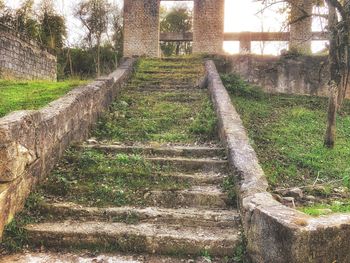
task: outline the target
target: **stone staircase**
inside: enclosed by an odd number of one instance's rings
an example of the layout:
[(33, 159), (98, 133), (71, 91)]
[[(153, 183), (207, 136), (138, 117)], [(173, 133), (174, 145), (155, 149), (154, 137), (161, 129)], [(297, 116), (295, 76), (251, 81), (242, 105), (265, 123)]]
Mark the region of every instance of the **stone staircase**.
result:
[[(37, 262), (79, 262), (87, 259), (76, 251), (96, 251), (104, 253), (102, 262), (235, 262), (231, 259), (240, 241), (240, 219), (234, 202), (222, 188), (222, 184), (229, 175), (228, 164), (225, 151), (217, 142), (173, 143), (163, 143), (155, 146), (151, 143), (139, 142), (121, 142), (115, 143), (110, 140), (103, 141), (92, 139), (74, 148), (79, 152), (94, 151), (108, 159), (120, 155), (132, 156), (136, 154), (156, 169), (154, 176), (171, 178), (177, 182), (185, 183), (185, 188), (166, 188), (144, 189), (134, 200), (123, 206), (101, 206), (73, 202), (69, 199), (53, 197), (44, 193), (44, 202), (39, 203), (42, 219), (35, 223), (26, 225), (27, 242), (33, 247), (41, 248), (41, 252), (18, 255), (6, 262), (30, 262), (29, 258), (37, 257)], [(156, 85), (151, 78), (152, 89), (147, 89), (148, 96), (152, 96), (152, 92), (161, 92), (165, 89), (169, 92), (181, 92), (173, 86), (185, 87), (182, 79), (163, 85)], [(171, 79), (171, 73), (166, 67), (158, 69), (165, 75), (162, 79)], [(145, 80), (142, 86), (138, 86), (135, 91), (130, 83), (132, 92), (141, 93), (146, 91), (141, 89), (149, 83)], [(206, 92), (196, 87), (190, 91), (201, 93)], [(155, 74), (155, 70), (145, 70), (146, 74)], [(186, 86), (190, 85), (189, 81), (185, 81)], [(88, 257), (91, 263), (94, 257)]]

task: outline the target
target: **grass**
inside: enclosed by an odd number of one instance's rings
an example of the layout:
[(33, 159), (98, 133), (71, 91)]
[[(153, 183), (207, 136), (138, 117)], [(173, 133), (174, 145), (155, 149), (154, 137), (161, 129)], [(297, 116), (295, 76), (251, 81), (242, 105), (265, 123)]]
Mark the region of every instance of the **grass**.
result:
[(321, 203), (307, 206), (299, 208), (299, 210), (309, 215), (314, 216), (320, 216), (329, 214), (334, 213), (343, 213), (350, 212), (350, 201), (348, 200), (346, 201), (334, 201), (329, 204), (325, 203)]
[[(101, 118), (93, 135), (100, 140), (106, 139), (110, 141), (127, 142), (156, 142), (163, 143), (167, 142), (178, 143), (189, 143), (215, 140), (216, 117), (211, 103), (206, 92), (202, 91), (187, 90), (183, 91), (170, 91), (166, 89), (173, 84), (183, 85), (184, 82), (194, 85), (203, 70), (202, 64), (198, 62), (189, 60), (181, 61), (168, 61), (147, 59), (143, 59), (139, 64), (136, 72), (129, 85), (123, 92), (119, 100), (112, 104), (110, 111)], [(141, 92), (136, 90), (137, 87), (142, 86), (154, 85), (154, 80), (161, 77), (164, 79), (169, 79), (170, 83), (163, 91)], [(164, 78), (163, 67), (174, 65), (171, 75), (166, 74)], [(185, 73), (189, 70), (197, 72), (195, 75)]]
[(234, 75), (222, 75), (226, 87), (232, 95), (232, 100), (242, 119), (244, 124), (248, 131), (250, 140), (258, 155), (261, 164), (265, 172), (272, 189), (279, 187), (285, 187), (302, 186), (314, 183), (318, 177), (318, 184), (335, 180), (344, 181), (350, 174), (350, 102), (346, 101), (337, 120), (338, 125), (336, 147), (332, 149), (328, 149), (323, 146), (323, 138), (326, 126), (327, 99), (317, 97), (267, 94), (255, 87), (249, 85)]
[(60, 82), (44, 81), (20, 81), (4, 80), (0, 80), (0, 117), (2, 117), (9, 113), (13, 111), (20, 110), (33, 110), (38, 109), (46, 105), (50, 102), (60, 97), (65, 94), (73, 88), (77, 86), (82, 85), (86, 83), (85, 81), (73, 80), (68, 80)]
[(39, 191), (45, 196), (55, 199), (62, 199), (76, 203), (102, 207), (111, 206), (134, 205), (143, 205), (143, 196), (148, 192), (154, 190), (181, 190), (189, 187), (189, 183), (185, 181), (179, 181), (175, 178), (166, 175), (163, 168), (162, 173), (160, 168), (148, 162), (142, 157), (138, 155), (128, 155), (124, 154), (110, 155), (93, 150), (70, 150), (66, 155), (64, 159), (51, 175), (42, 185)]

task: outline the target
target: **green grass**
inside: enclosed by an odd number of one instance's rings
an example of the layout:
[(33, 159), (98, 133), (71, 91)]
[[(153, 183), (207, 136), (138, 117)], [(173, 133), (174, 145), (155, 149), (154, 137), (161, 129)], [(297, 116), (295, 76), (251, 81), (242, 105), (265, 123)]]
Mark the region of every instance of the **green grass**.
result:
[(137, 205), (142, 205), (144, 194), (152, 190), (179, 190), (187, 188), (191, 185), (185, 181), (179, 181), (175, 178), (166, 175), (163, 168), (161, 169), (147, 161), (141, 155), (111, 154), (106, 154), (93, 150), (70, 150), (60, 164), (41, 186), (40, 191), (44, 196), (62, 199), (77, 203), (103, 207), (108, 206)]
[(348, 200), (346, 201), (334, 201), (329, 204), (324, 203), (316, 204), (299, 208), (299, 210), (309, 215), (314, 216), (319, 216), (326, 215), (332, 213), (343, 213), (350, 212), (350, 201)]
[(77, 86), (82, 85), (86, 83), (86, 81), (73, 80), (69, 80), (61, 82), (41, 81), (20, 81), (4, 80), (0, 80), (0, 118), (7, 114), (13, 111), (20, 110), (31, 110), (38, 109), (46, 105), (50, 102), (60, 97), (65, 94), (73, 88)]
[(316, 97), (266, 94), (257, 88), (249, 85), (233, 75), (222, 75), (224, 83), (231, 94), (233, 103), (240, 114), (244, 124), (248, 131), (250, 141), (257, 153), (261, 164), (266, 174), (272, 190), (277, 187), (283, 187), (302, 186), (314, 183), (317, 177), (319, 184), (335, 180), (343, 181), (350, 176), (350, 102), (346, 101), (337, 120), (337, 141), (334, 149), (328, 149), (323, 146), (323, 140), (326, 124), (327, 99)]
[[(165, 90), (172, 85), (164, 86), (164, 91), (140, 92), (135, 89), (141, 86), (155, 85), (155, 80), (159, 79), (181, 84), (185, 81), (186, 83), (194, 85), (203, 72), (202, 62), (196, 59), (192, 60), (176, 61), (144, 59), (138, 63), (137, 70), (128, 87), (124, 89), (119, 99), (111, 106), (111, 110), (101, 118), (93, 135), (101, 140), (106, 139), (111, 141), (126, 142), (154, 142), (163, 143), (167, 142), (178, 143), (191, 143), (215, 140), (216, 117), (211, 103), (206, 92), (198, 90), (173, 91)], [(164, 73), (164, 67), (169, 67), (175, 66), (169, 75)], [(195, 74), (187, 74), (188, 70), (198, 72)]]

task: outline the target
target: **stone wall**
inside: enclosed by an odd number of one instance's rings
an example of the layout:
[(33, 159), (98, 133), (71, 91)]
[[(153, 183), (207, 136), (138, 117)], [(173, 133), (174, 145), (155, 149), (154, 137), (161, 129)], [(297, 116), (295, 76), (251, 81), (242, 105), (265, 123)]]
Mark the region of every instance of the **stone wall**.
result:
[(224, 17), (224, 0), (194, 0), (194, 10), (193, 43), (193, 53), (205, 53), (214, 54), (221, 53), (223, 50)]
[(57, 77), (57, 64), (56, 57), (38, 47), (35, 43), (24, 40), (0, 28), (0, 78), (32, 79), (54, 80), (55, 81)]
[(159, 10), (160, 0), (125, 0), (124, 3), (124, 57), (140, 56), (144, 55), (152, 57), (159, 57)]
[[(236, 73), (243, 77), (248, 82), (262, 87), (266, 92), (308, 95), (323, 96), (328, 96), (328, 85), (329, 77), (327, 57), (325, 56), (306, 56), (291, 58), (284, 57), (249, 55), (235, 55), (227, 57), (228, 65), (226, 71)], [(350, 98), (350, 89), (347, 94), (347, 98)]]
[(117, 70), (105, 78), (97, 80), (85, 86), (76, 88), (61, 98), (51, 103), (43, 109), (36, 111), (20, 111), (14, 112), (0, 119), (0, 218), (0, 240), (4, 227), (23, 206), (24, 201), (35, 184), (48, 174), (71, 143), (81, 141), (88, 137), (89, 131), (101, 113), (106, 110), (117, 94), (121, 86), (126, 82), (132, 71), (134, 60), (128, 59)]
[(314, 218), (293, 209), (285, 206), (275, 200), (267, 190), (268, 184), (264, 173), (260, 165), (255, 152), (249, 143), (249, 139), (238, 114), (232, 104), (230, 97), (225, 89), (213, 61), (206, 62), (207, 80), (208, 86), (217, 115), (220, 138), (227, 148), (228, 152), (228, 159), (236, 180), (237, 195), (239, 200), (239, 207), (242, 218), (243, 227), (247, 242), (247, 249), (253, 263), (264, 263), (268, 262), (279, 263), (318, 263), (341, 262), (350, 262), (350, 244), (349, 240), (350, 230), (350, 214), (336, 214)]

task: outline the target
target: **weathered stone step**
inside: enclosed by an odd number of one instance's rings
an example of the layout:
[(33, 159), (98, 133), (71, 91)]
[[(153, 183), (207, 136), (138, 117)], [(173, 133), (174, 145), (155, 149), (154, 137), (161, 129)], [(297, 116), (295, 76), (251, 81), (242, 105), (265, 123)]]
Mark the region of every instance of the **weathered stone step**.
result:
[(134, 146), (118, 145), (94, 144), (84, 144), (77, 147), (88, 149), (93, 149), (102, 151), (108, 153), (140, 154), (154, 156), (182, 157), (194, 158), (203, 157), (201, 158), (220, 157), (225, 157), (226, 153), (225, 149), (220, 147), (198, 146), (162, 146), (156, 147), (143, 145), (141, 146), (136, 145)]
[(176, 209), (171, 209), (152, 207), (143, 208), (131, 207), (110, 207), (106, 208), (90, 207), (86, 207), (73, 203), (43, 203), (40, 208), (43, 213), (48, 215), (56, 221), (59, 220), (67, 220), (69, 219), (83, 221), (123, 222), (128, 224), (145, 223), (162, 224), (188, 226), (197, 227), (195, 226), (210, 227), (239, 227), (239, 213), (235, 210), (209, 210), (190, 208), (186, 209), (182, 208)]
[(76, 248), (80, 249), (87, 248), (98, 247), (100, 251), (113, 249), (113, 251), (147, 253), (162, 255), (198, 255), (205, 250), (211, 255), (216, 256), (230, 256), (239, 242), (239, 231), (235, 228), (215, 228), (185, 227), (178, 225), (167, 226), (156, 224), (143, 224), (133, 225), (122, 223), (96, 222), (83, 222), (67, 221), (62, 223), (42, 223), (26, 226), (27, 237), (29, 244), (36, 246), (43, 246), (49, 248)]
[[(149, 255), (145, 254), (141, 255), (129, 255), (112, 253), (95, 255), (95, 253), (80, 253), (56, 253), (50, 252), (40, 253), (24, 252), (26, 253), (4, 256), (0, 259), (0, 263), (69, 263), (208, 263), (208, 259), (201, 257), (195, 258), (183, 257), (185, 258), (177, 257), (172, 257)], [(214, 259), (216, 258), (210, 260), (211, 263), (223, 263), (222, 259)]]
[(227, 172), (228, 168), (228, 164), (227, 160), (215, 159), (196, 159), (177, 157), (172, 158), (170, 157), (164, 158), (166, 157), (147, 157), (144, 159), (156, 165), (158, 165), (164, 170), (174, 171), (181, 172), (199, 172), (197, 171), (206, 172), (210, 172), (223, 173)]
[(158, 74), (167, 74), (170, 76), (172, 76), (178, 74), (186, 75), (187, 74), (192, 75), (196, 74), (197, 75), (203, 74), (202, 70), (194, 70), (191, 68), (188, 70), (152, 70), (138, 70), (138, 73), (149, 74), (153, 74), (151, 75)]
[(197, 85), (172, 85), (160, 84), (158, 85), (147, 85), (129, 86), (128, 89), (129, 91), (148, 92), (152, 91), (163, 92), (182, 91), (180, 92), (193, 91), (197, 91), (204, 90)]
[(195, 208), (218, 209), (223, 209), (234, 208), (232, 202), (229, 198), (225, 192), (224, 194), (219, 187), (213, 186), (194, 186), (189, 189), (184, 190), (164, 191), (159, 190), (146, 192), (143, 199), (144, 205), (149, 206), (169, 208), (186, 208), (190, 207)]

